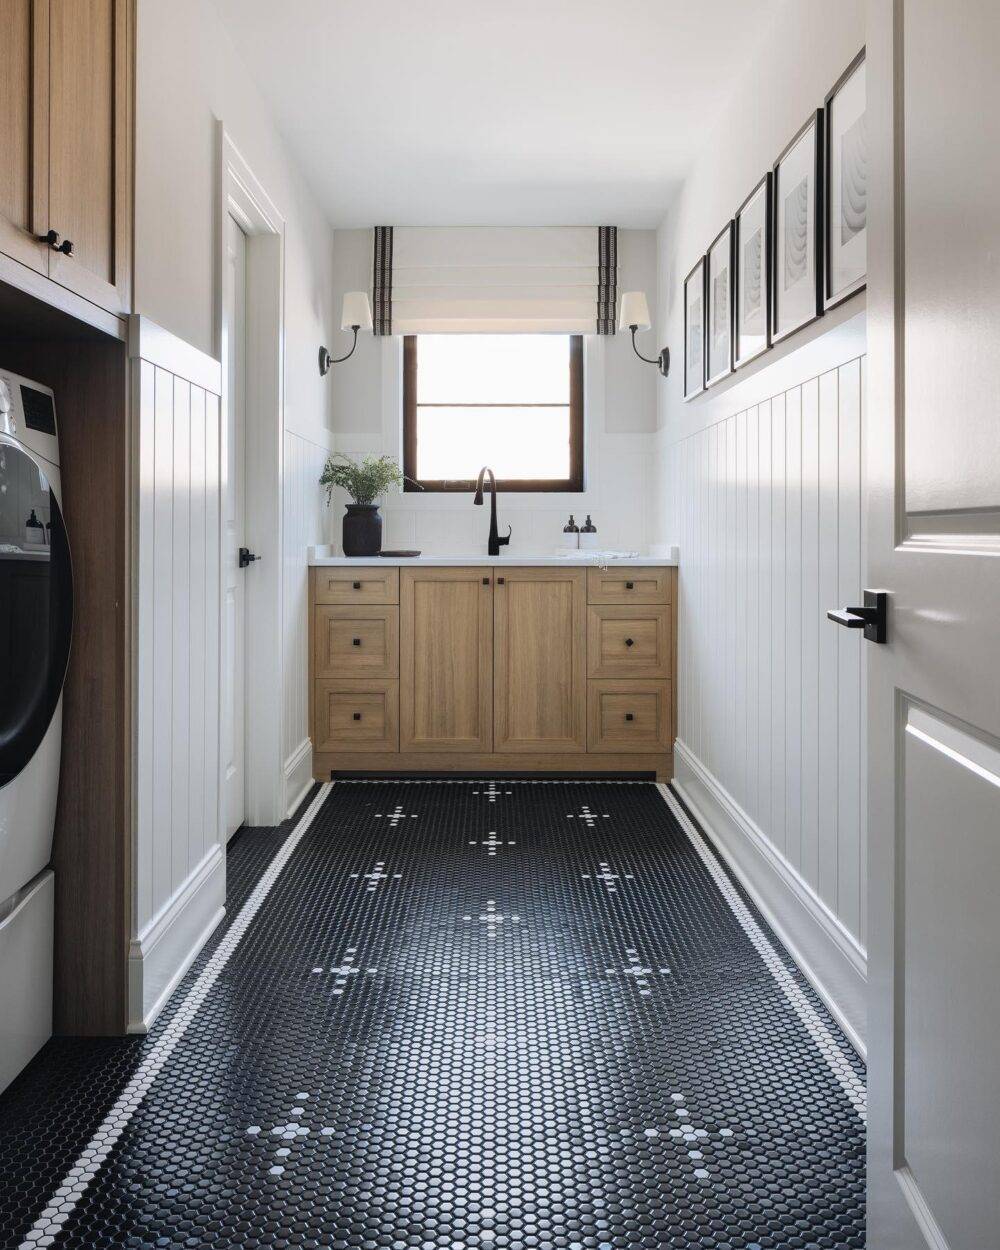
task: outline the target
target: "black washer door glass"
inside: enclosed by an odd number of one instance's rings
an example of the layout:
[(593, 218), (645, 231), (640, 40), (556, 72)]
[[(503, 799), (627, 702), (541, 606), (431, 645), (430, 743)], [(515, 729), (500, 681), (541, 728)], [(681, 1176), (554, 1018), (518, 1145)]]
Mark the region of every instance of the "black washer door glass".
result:
[(69, 653), (72, 616), (72, 582), (69, 550), (61, 512), (42, 469), (26, 453), (8, 443), (0, 441), (0, 787), (10, 782), (30, 761), (48, 729), (59, 698)]

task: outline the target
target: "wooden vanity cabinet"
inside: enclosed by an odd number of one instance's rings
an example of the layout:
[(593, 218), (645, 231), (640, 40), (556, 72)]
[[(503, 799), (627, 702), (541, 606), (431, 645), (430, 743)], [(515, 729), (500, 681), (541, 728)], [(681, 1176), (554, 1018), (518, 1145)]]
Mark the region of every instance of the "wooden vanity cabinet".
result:
[[(134, 0), (0, 0), (0, 42), (4, 55), (4, 72), (0, 77), (0, 114), (4, 119), (0, 148), (0, 252), (117, 317), (131, 310), (132, 136)], [(55, 231), (54, 245), (38, 238)], [(55, 287), (49, 302), (61, 303)]]
[(315, 777), (327, 780), (332, 772), (442, 772), (653, 773), (661, 780), (672, 776), (674, 628), (676, 571), (671, 568), (602, 569), (549, 566), (393, 567), (316, 566), (310, 570), (310, 705)]

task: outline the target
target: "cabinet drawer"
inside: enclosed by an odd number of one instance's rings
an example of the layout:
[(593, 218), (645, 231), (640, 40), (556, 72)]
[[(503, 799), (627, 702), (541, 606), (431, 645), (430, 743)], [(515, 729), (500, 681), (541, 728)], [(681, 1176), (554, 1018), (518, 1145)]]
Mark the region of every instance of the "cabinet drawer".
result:
[(671, 683), (667, 681), (620, 681), (589, 681), (588, 686), (588, 751), (593, 752), (628, 752), (669, 750), (671, 745)]
[(590, 568), (588, 572), (588, 602), (594, 604), (668, 604), (671, 600), (672, 568), (614, 568), (610, 569)]
[(398, 604), (399, 570), (393, 566), (353, 568), (318, 566), (313, 569), (314, 579), (314, 601), (318, 604), (364, 604), (369, 603)]
[(399, 631), (398, 608), (394, 606), (363, 606), (353, 607), (318, 604), (314, 608), (315, 676), (319, 678), (397, 678), (399, 674)]
[(317, 680), (314, 684), (314, 750), (318, 752), (346, 751), (357, 752), (399, 751), (399, 732), (398, 713), (399, 691), (397, 681), (353, 681)]
[(608, 605), (591, 605), (588, 609), (588, 674), (590, 678), (636, 677), (668, 679), (671, 675), (671, 626), (670, 613), (667, 607), (632, 607)]

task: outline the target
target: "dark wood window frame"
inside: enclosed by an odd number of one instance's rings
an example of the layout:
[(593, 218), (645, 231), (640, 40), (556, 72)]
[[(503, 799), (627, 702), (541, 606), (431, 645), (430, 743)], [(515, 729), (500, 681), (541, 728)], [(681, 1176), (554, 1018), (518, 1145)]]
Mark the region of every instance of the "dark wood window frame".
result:
[[(576, 493), (584, 491), (584, 420), (583, 335), (570, 335), (570, 473), (567, 479), (499, 479), (496, 488), (507, 492)], [(417, 477), (417, 336), (407, 334), (403, 341), (403, 471), (405, 475), (404, 491), (466, 492), (475, 490), (476, 480), (422, 480)], [(494, 405), (506, 407), (550, 407), (554, 405)]]

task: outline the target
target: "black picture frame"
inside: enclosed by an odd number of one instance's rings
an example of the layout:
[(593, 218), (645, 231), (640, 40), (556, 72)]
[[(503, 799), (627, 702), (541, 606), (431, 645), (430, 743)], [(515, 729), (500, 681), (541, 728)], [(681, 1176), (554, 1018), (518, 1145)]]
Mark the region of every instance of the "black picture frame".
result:
[[(771, 347), (771, 301), (772, 279), (771, 263), (772, 241), (772, 173), (768, 170), (750, 192), (738, 208), (733, 220), (734, 279), (733, 286), (734, 313), (733, 350), (734, 369), (738, 369), (766, 352)], [(761, 272), (764, 328), (760, 345), (751, 350), (741, 351), (741, 328), (740, 311), (742, 304), (743, 271), (741, 262), (743, 253), (741, 228), (744, 212), (762, 194), (763, 201), (764, 224), (762, 238), (765, 254), (762, 259)]]
[(833, 118), (832, 105), (836, 97), (866, 60), (866, 47), (860, 51), (841, 75), (824, 99), (823, 119), (824, 149), (823, 167), (824, 172), (823, 289), (823, 307), (826, 312), (867, 287), (867, 262), (865, 274), (836, 292), (831, 290), (832, 275), (831, 252), (831, 232), (833, 225), (831, 206), (832, 174), (831, 166), (832, 146), (830, 129)]
[[(707, 342), (706, 331), (707, 257), (702, 255), (686, 276), (683, 283), (683, 305), (684, 347), (683, 358), (684, 368), (683, 383), (685, 400), (690, 400), (704, 391), (707, 364), (706, 357)], [(700, 381), (698, 385), (689, 388), (689, 359), (688, 288), (693, 279), (699, 281), (701, 286), (701, 358)]]
[[(705, 322), (706, 327), (705, 342), (705, 383), (706, 389), (722, 381), (733, 372), (734, 320), (734, 257), (733, 252), (734, 222), (731, 218), (708, 247), (705, 256), (706, 273)], [(713, 255), (720, 246), (725, 247), (725, 259), (728, 273), (725, 316), (728, 336), (728, 349), (724, 363), (712, 373), (712, 339), (715, 308), (715, 294), (712, 281), (712, 269)]]
[[(781, 151), (772, 168), (771, 202), (771, 345), (777, 344), (808, 325), (823, 315), (824, 267), (824, 149), (823, 108), (815, 110)], [(814, 130), (813, 179), (812, 198), (813, 272), (810, 283), (812, 294), (808, 314), (792, 324), (781, 327), (779, 323), (781, 312), (778, 266), (780, 256), (784, 254), (779, 247), (780, 200), (782, 192), (781, 171), (783, 162), (810, 131)]]

